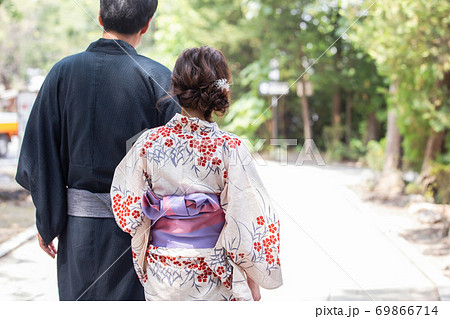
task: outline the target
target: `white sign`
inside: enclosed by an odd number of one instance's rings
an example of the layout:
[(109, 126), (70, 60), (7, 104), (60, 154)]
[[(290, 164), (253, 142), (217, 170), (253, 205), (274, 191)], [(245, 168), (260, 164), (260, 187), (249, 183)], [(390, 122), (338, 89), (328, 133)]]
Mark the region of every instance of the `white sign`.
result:
[(262, 82), (259, 87), (259, 92), (260, 90), (261, 95), (283, 95), (288, 93), (289, 89), (289, 87), (288, 82), (279, 82), (272, 81), (268, 82)]
[(22, 138), (25, 130), (29, 115), (37, 95), (37, 92), (28, 92), (24, 91), (26, 92), (21, 92), (18, 94), (17, 103), (18, 125), (18, 133), (21, 140)]
[[(311, 82), (307, 81), (305, 82), (306, 96), (312, 96), (313, 94), (313, 86)], [(297, 94), (300, 98), (301, 97), (304, 95), (303, 90), (303, 86), (301, 82), (298, 82), (297, 87)]]

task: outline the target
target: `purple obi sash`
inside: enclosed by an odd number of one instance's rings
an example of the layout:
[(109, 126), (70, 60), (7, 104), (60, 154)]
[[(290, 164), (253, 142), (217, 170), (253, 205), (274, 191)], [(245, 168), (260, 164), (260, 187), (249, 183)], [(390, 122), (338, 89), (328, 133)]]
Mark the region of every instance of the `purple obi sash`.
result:
[(152, 221), (151, 232), (152, 239), (151, 244), (158, 247), (179, 248), (213, 248), (216, 244), (225, 222), (225, 216), (220, 204), (218, 196), (213, 194), (196, 193), (184, 196), (165, 196), (161, 199), (150, 190), (144, 194), (142, 202), (143, 213)]

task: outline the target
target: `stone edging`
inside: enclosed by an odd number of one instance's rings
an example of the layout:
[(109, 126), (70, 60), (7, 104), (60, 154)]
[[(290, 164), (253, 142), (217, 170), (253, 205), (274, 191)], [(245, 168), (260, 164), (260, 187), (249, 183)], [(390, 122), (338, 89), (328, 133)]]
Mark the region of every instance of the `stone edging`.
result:
[(35, 226), (32, 226), (27, 229), (8, 240), (0, 245), (0, 258), (4, 257), (12, 251), (20, 246), (29, 240), (37, 235), (37, 230)]

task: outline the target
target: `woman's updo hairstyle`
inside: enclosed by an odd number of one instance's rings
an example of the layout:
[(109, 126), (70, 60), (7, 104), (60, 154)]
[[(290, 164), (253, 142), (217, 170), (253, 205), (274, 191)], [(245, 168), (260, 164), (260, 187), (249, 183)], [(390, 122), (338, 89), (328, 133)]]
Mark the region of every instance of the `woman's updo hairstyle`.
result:
[(189, 112), (189, 109), (200, 111), (206, 120), (211, 121), (212, 112), (223, 115), (225, 114), (230, 105), (229, 98), (229, 89), (226, 87), (218, 86), (216, 81), (222, 79), (226, 79), (228, 83), (231, 81), (231, 73), (225, 57), (221, 51), (208, 47), (202, 46), (199, 48), (193, 48), (184, 50), (176, 62), (172, 75), (172, 82), (171, 93), (177, 96), (181, 106)]

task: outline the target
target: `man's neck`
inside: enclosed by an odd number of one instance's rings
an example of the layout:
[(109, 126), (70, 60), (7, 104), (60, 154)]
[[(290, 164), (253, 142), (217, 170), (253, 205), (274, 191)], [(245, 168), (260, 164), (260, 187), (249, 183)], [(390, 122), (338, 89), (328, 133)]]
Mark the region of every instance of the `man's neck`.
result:
[(135, 48), (138, 46), (141, 40), (142, 34), (138, 33), (131, 35), (127, 35), (116, 33), (112, 31), (107, 31), (109, 32), (104, 31), (102, 36), (104, 39), (108, 39), (121, 40), (126, 42), (133, 46)]

